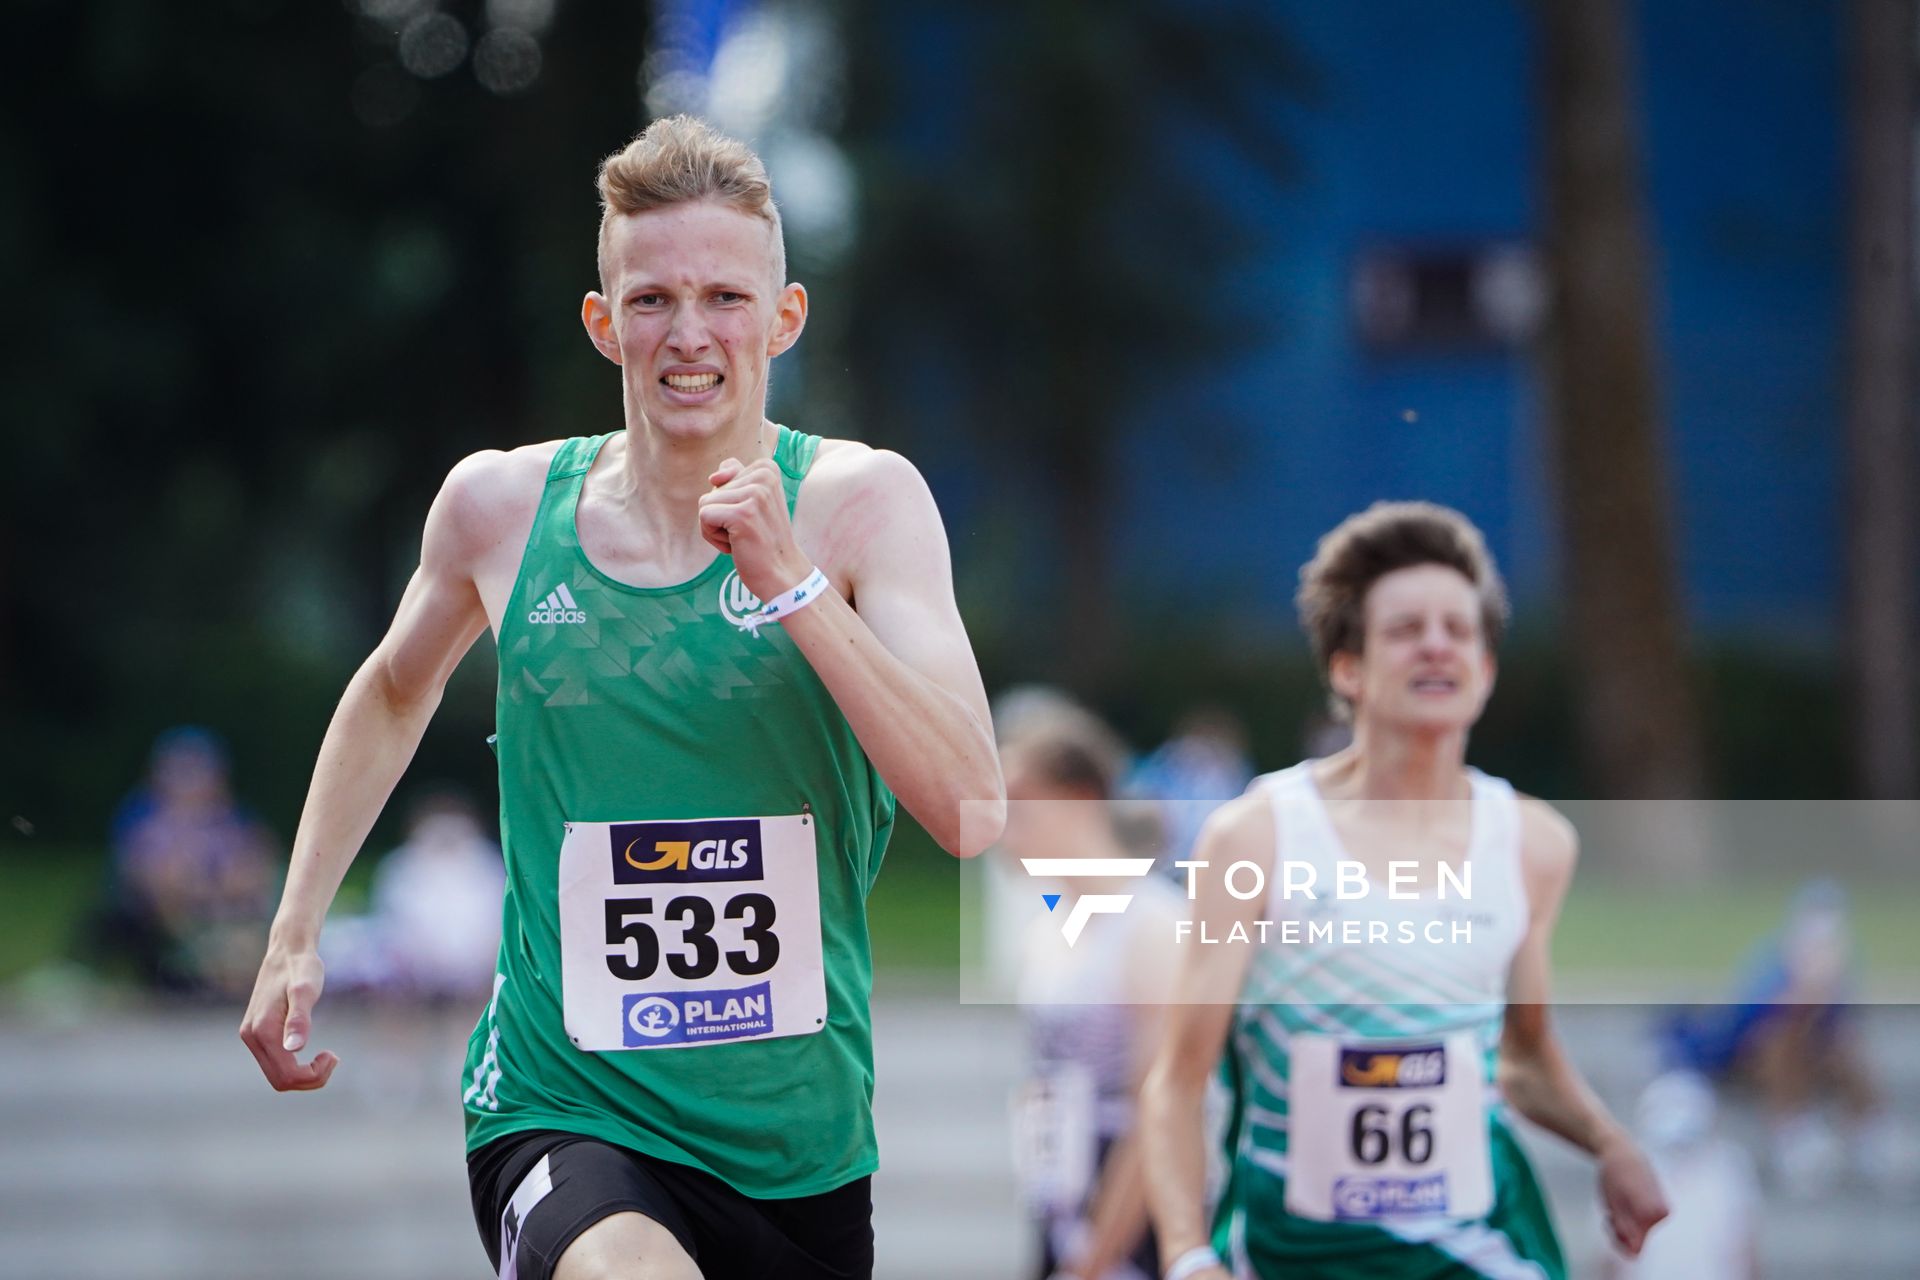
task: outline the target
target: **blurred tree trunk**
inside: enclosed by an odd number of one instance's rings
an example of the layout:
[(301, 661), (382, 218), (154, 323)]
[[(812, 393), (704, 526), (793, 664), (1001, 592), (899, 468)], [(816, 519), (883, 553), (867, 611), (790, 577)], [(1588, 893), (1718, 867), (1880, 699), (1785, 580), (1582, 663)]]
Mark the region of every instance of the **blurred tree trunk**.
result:
[(1916, 635), (1911, 393), (1914, 326), (1911, 275), (1915, 27), (1913, 0), (1850, 0), (1846, 12), (1845, 78), (1849, 93), (1847, 410), (1848, 414), (1846, 666), (1859, 788), (1870, 798), (1912, 797), (1916, 776), (1916, 692), (1912, 664), (1920, 647)]
[(1704, 780), (1696, 698), (1687, 673), (1682, 603), (1677, 588), (1667, 469), (1659, 429), (1648, 240), (1626, 24), (1621, 0), (1542, 0), (1538, 7), (1545, 124), (1548, 266), (1552, 308), (1545, 353), (1564, 559), (1564, 617), (1577, 670), (1576, 713), (1589, 774), (1599, 794), (1611, 798), (1699, 797)]
[(1050, 375), (1049, 401), (1054, 407), (1054, 431), (1035, 445), (1044, 462), (1056, 559), (1061, 574), (1059, 640), (1052, 656), (1051, 679), (1090, 698), (1103, 699), (1114, 694), (1120, 648), (1114, 609), (1117, 469), (1112, 457), (1117, 435), (1113, 423), (1123, 406), (1088, 391), (1098, 355), (1088, 349), (1090, 333), (1063, 334)]
[[(1120, 447), (1127, 394), (1111, 369), (1113, 340), (1099, 326), (1067, 324), (1055, 327), (1041, 373), (1042, 430), (1032, 446), (1044, 466), (1060, 610), (1050, 678), (1099, 704), (1114, 694), (1120, 645), (1113, 600), (1117, 533), (1114, 452)], [(1102, 287), (1100, 210), (1117, 189), (1127, 162), (1126, 135), (1113, 117), (1092, 128), (1083, 113), (1114, 104), (1117, 80), (1126, 73), (1101, 54), (1101, 7), (1078, 0), (1056, 0), (1028, 9), (1022, 43), (1050, 50), (1041, 69), (1047, 79), (1037, 88), (1041, 114), (1022, 176), (1042, 278), (1066, 283), (1075, 298), (1110, 300), (1110, 285)]]

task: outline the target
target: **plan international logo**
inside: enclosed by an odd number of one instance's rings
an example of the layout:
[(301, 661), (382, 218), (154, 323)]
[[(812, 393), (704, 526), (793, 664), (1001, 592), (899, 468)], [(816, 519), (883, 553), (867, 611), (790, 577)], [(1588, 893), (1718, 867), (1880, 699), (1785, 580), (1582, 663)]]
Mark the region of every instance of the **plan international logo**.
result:
[(626, 995), (623, 999), (624, 1047), (641, 1048), (731, 1040), (764, 1035), (772, 1029), (771, 982), (763, 982), (742, 988)]
[[(1028, 874), (1037, 878), (1066, 880), (1135, 878), (1146, 874), (1154, 864), (1153, 858), (1071, 858), (1024, 858), (1020, 859)], [(1076, 897), (1062, 924), (1062, 934), (1070, 947), (1074, 946), (1092, 914), (1122, 914), (1132, 901), (1133, 894), (1083, 894)], [(1049, 911), (1054, 911), (1062, 895), (1050, 893), (1041, 895)]]

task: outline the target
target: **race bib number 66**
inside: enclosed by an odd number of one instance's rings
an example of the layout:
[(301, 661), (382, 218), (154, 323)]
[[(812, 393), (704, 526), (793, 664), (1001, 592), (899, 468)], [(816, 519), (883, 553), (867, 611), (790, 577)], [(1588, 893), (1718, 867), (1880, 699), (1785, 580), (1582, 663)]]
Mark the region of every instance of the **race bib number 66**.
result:
[(1289, 1039), (1290, 1087), (1287, 1210), (1316, 1221), (1380, 1222), (1427, 1218), (1474, 1219), (1491, 1211), (1493, 1195), (1483, 1067), (1475, 1035), (1462, 1032), (1429, 1041), (1385, 1045), (1304, 1034)]
[(814, 819), (805, 815), (567, 824), (559, 861), (559, 902), (565, 1027), (575, 1046), (588, 1051), (666, 1048), (814, 1033), (825, 1025), (826, 1009)]

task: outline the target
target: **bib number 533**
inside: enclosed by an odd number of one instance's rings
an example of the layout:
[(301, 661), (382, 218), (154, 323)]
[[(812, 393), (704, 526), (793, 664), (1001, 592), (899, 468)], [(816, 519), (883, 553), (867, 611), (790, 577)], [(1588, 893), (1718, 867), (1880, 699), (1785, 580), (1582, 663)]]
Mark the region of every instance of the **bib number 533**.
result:
[[(653, 976), (663, 960), (660, 939), (653, 922), (656, 901), (651, 897), (609, 898), (605, 904), (605, 941), (611, 949), (606, 956), (606, 967), (614, 977), (628, 981), (643, 981)], [(665, 955), (666, 967), (680, 979), (695, 980), (710, 977), (720, 968), (723, 953), (713, 934), (716, 924), (714, 904), (702, 896), (684, 895), (667, 900), (658, 918), (680, 925), (680, 949)], [(776, 917), (774, 900), (766, 894), (751, 891), (730, 897), (721, 913), (727, 921), (740, 921), (741, 948), (724, 951), (724, 958), (730, 973), (746, 977), (765, 973), (775, 965), (780, 955), (780, 941), (772, 930)]]

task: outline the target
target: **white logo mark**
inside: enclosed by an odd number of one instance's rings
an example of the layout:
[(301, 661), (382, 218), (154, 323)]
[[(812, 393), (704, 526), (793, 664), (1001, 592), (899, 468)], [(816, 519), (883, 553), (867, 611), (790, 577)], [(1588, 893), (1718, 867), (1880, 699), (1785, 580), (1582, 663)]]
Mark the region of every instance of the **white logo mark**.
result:
[[(1154, 862), (1152, 858), (1022, 858), (1021, 862), (1030, 875), (1046, 879), (1110, 878), (1137, 877), (1147, 874)], [(1062, 934), (1070, 947), (1074, 946), (1092, 914), (1121, 914), (1132, 901), (1132, 894), (1088, 894), (1077, 896), (1062, 926)]]
[(650, 1038), (656, 1038), (666, 1035), (676, 1027), (681, 1019), (679, 1009), (672, 1001), (659, 997), (648, 997), (636, 1002), (629, 1011), (628, 1018), (629, 1025), (635, 1033)]
[(718, 603), (720, 612), (727, 621), (743, 631), (755, 634), (758, 624), (750, 625), (749, 619), (763, 607), (763, 602), (744, 586), (736, 570), (730, 570), (719, 586)]

